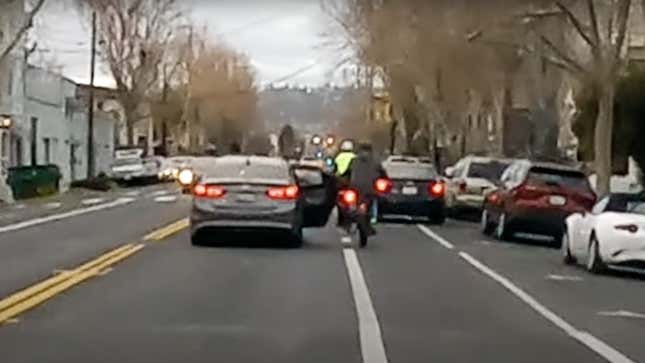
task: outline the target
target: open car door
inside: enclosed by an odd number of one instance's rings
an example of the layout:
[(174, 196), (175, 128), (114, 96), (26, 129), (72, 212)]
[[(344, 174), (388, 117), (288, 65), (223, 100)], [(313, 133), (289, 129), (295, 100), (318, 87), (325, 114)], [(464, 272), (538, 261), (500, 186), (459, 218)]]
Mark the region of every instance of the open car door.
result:
[(332, 210), (335, 206), (337, 191), (335, 179), (331, 175), (324, 173), (321, 169), (314, 166), (300, 165), (294, 165), (292, 168), (294, 172), (297, 182), (303, 196), (304, 213), (303, 227), (324, 227), (327, 223)]

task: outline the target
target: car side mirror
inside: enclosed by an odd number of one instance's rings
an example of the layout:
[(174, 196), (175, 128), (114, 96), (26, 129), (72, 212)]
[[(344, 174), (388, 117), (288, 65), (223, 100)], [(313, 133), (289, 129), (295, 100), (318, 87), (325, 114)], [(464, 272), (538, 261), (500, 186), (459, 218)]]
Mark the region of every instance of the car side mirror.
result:
[(453, 178), (454, 174), (454, 167), (446, 167), (444, 171), (445, 176), (448, 178)]

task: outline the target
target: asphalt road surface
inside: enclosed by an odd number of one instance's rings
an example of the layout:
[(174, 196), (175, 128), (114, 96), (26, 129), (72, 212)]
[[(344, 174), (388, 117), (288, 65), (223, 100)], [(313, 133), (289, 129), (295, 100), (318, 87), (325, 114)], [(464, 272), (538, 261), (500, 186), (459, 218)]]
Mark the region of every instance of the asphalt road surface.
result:
[[(482, 237), (474, 223), (450, 221), (442, 227), (389, 223), (378, 226), (379, 234), (362, 250), (332, 226), (306, 232), (303, 249), (288, 248), (282, 235), (239, 235), (206, 247), (191, 247), (185, 225), (188, 201), (181, 197), (165, 204), (143, 197), (123, 205), (0, 233), (0, 306), (0, 361), (7, 362), (367, 362), (645, 362), (645, 280), (637, 275), (614, 274), (596, 277), (579, 268), (563, 266), (558, 251), (528, 242), (503, 243)], [(77, 267), (89, 261), (89, 267)]]

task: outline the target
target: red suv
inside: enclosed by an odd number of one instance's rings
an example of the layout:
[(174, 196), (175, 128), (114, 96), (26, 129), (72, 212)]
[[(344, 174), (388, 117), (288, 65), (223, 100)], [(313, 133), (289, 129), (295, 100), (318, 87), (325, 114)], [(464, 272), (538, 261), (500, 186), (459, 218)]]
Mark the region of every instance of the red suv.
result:
[(564, 227), (564, 219), (571, 214), (577, 212), (589, 211), (595, 203), (596, 197), (584, 173), (572, 167), (553, 163), (535, 162), (524, 160), (519, 160), (509, 166), (502, 175), (498, 188), (487, 195), (485, 199), (481, 220), (482, 231), (486, 234), (493, 234), (500, 239), (507, 239), (520, 232), (554, 236), (556, 243), (560, 242)]

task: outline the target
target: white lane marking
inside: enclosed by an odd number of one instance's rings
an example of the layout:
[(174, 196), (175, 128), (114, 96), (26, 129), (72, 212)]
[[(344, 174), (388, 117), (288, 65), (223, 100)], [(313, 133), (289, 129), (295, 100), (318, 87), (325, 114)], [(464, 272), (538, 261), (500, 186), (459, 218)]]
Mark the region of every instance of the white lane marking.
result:
[(148, 194), (146, 197), (150, 198), (162, 196), (168, 195), (171, 192), (167, 190), (159, 190)]
[(169, 196), (159, 196), (154, 199), (155, 202), (164, 203), (169, 203), (177, 201), (177, 196), (173, 196), (171, 195)]
[(139, 191), (134, 190), (136, 191), (129, 191), (123, 194), (126, 196), (131, 197), (136, 197), (140, 195), (142, 193)]
[(349, 277), (358, 318), (360, 342), (361, 347), (362, 359), (364, 363), (388, 363), (380, 327), (359, 262), (355, 250), (351, 249), (343, 249), (343, 254), (345, 263)]
[(635, 362), (601, 340), (586, 332), (579, 330), (543, 305), (530, 295), (518, 287), (508, 279), (494, 271), (465, 252), (459, 252), (459, 256), (469, 263), (481, 272), (497, 282), (541, 315), (574, 339), (580, 342), (598, 354), (610, 363), (633, 363)]
[(26, 205), (24, 204), (16, 204), (14, 207), (14, 209), (18, 209), (18, 210), (26, 208)]
[(4, 233), (34, 226), (46, 223), (60, 220), (88, 213), (111, 208), (128, 204), (133, 202), (136, 199), (130, 198), (121, 198), (111, 202), (90, 207), (78, 209), (67, 212), (29, 220), (14, 224), (0, 227), (0, 233)]
[(566, 275), (550, 274), (546, 276), (547, 281), (548, 280), (559, 281), (583, 281), (583, 278), (579, 276)]
[(629, 318), (638, 319), (645, 319), (645, 314), (638, 313), (630, 311), (624, 310), (620, 310), (616, 311), (602, 311), (597, 313), (597, 315), (611, 317)]
[(341, 239), (341, 243), (344, 245), (351, 245), (352, 241), (352, 238), (349, 236), (343, 236)]
[(416, 226), (425, 234), (429, 237), (442, 245), (446, 248), (451, 250), (454, 249), (454, 245), (432, 231), (427, 227), (420, 224)]
[(82, 205), (94, 205), (99, 204), (104, 202), (106, 200), (103, 198), (89, 198), (87, 199), (83, 199), (81, 202)]

